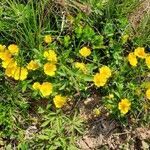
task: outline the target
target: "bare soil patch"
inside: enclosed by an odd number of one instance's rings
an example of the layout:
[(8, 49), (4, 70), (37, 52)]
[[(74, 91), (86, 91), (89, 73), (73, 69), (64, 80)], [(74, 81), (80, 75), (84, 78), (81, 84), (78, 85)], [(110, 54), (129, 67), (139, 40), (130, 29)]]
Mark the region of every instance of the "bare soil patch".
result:
[(101, 115), (97, 117), (94, 117), (92, 112), (93, 108), (97, 106), (97, 98), (96, 100), (91, 98), (92, 99), (85, 100), (89, 102), (88, 103), (80, 104), (80, 113), (82, 118), (84, 118), (87, 123), (87, 127), (85, 132), (84, 134), (77, 142), (79, 149), (84, 150), (93, 150), (106, 149), (117, 150), (121, 149), (134, 150), (148, 150), (150, 147), (150, 128), (148, 127), (138, 127), (134, 128), (129, 126), (127, 127), (122, 126), (115, 120), (108, 115), (105, 109), (101, 108)]

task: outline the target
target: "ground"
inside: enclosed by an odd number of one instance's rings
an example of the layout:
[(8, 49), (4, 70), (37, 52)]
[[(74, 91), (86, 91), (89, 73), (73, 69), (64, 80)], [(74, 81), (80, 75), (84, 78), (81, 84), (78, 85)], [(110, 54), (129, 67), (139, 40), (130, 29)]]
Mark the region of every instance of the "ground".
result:
[[(131, 127), (125, 128), (121, 126), (115, 121), (110, 119), (105, 112), (101, 113), (105, 113), (95, 120), (94, 121), (89, 119), (87, 125), (88, 127), (83, 137), (77, 142), (78, 146), (81, 150), (91, 150), (104, 149), (108, 149), (108, 148), (113, 150), (120, 149), (141, 150), (143, 149), (146, 150), (150, 148), (149, 144), (150, 140), (150, 129), (148, 126), (147, 128), (143, 127), (137, 127), (133, 129)], [(128, 18), (131, 25), (134, 33), (138, 34), (138, 28), (143, 19), (145, 15), (146, 14), (150, 15), (150, 1), (148, 0), (143, 0), (139, 6), (133, 12), (129, 14)], [(89, 105), (87, 109), (85, 104), (81, 110), (81, 116), (83, 116), (87, 119), (91, 114), (89, 113), (92, 111), (92, 107), (96, 106), (95, 100), (91, 100)], [(95, 99), (95, 98), (96, 97), (92, 98)], [(92, 104), (95, 103), (95, 105)]]

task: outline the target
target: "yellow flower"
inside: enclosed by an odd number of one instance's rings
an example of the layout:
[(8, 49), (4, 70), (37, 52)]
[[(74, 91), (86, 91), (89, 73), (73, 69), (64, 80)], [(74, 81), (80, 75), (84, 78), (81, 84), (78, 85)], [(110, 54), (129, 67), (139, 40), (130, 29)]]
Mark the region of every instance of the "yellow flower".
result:
[(128, 62), (129, 60), (130, 65), (135, 66), (133, 67), (137, 66), (138, 61), (137, 60), (136, 55), (132, 52), (133, 53), (129, 53), (128, 58)]
[(16, 61), (12, 58), (7, 59), (9, 60), (2, 61), (2, 67), (5, 68), (9, 67), (9, 68), (17, 66), (17, 65)]
[(16, 66), (12, 66), (14, 67), (7, 67), (5, 71), (5, 75), (9, 77), (13, 77), (16, 70)]
[(147, 56), (145, 59), (146, 64), (149, 69), (150, 67), (150, 56)]
[(5, 50), (6, 46), (5, 45), (1, 45), (0, 43), (0, 52), (3, 52)]
[(111, 77), (111, 71), (109, 67), (105, 66), (104, 66), (99, 69), (100, 73), (102, 76), (107, 78)]
[(146, 56), (145, 49), (143, 47), (139, 47), (135, 49), (134, 54), (140, 58), (145, 58)]
[(85, 64), (83, 63), (76, 62), (75, 65), (76, 68), (84, 72), (85, 74), (87, 71), (87, 69)]
[(43, 96), (45, 97), (49, 96), (52, 92), (53, 87), (51, 83), (47, 82), (43, 82), (43, 83), (39, 88), (40, 91)]
[(60, 95), (56, 95), (53, 100), (56, 108), (61, 108), (65, 105), (66, 101), (66, 97), (64, 97)]
[(94, 83), (97, 87), (104, 86), (106, 84), (107, 80), (107, 78), (99, 73), (96, 73), (96, 75), (94, 75), (94, 80), (93, 78)]
[(149, 99), (150, 101), (150, 87), (148, 90), (147, 88), (146, 95), (147, 99)]
[(57, 63), (57, 56), (55, 52), (56, 51), (51, 50), (46, 51), (44, 52), (44, 56), (47, 60), (52, 62), (53, 63)]
[(90, 55), (91, 54), (91, 50), (89, 48), (85, 47), (84, 47), (78, 52), (84, 57), (86, 57)]
[(50, 76), (54, 76), (55, 74), (56, 69), (56, 65), (55, 65), (51, 63), (46, 63), (44, 66), (44, 70), (45, 74), (49, 75)]
[(25, 80), (26, 79), (28, 74), (28, 70), (26, 68), (22, 67), (15, 67), (13, 78), (16, 80)]
[(48, 44), (52, 42), (52, 37), (49, 35), (45, 35), (44, 40), (44, 42)]
[(130, 110), (131, 103), (128, 99), (124, 98), (126, 99), (123, 99), (119, 102), (118, 107), (121, 113), (124, 115)]
[(12, 55), (11, 54), (8, 50), (3, 51), (5, 52), (0, 52), (0, 59), (4, 60), (3, 61), (11, 59)]
[(12, 44), (8, 46), (8, 49), (11, 54), (14, 55), (18, 54), (19, 50), (19, 48), (16, 44)]
[(96, 108), (94, 108), (93, 111), (93, 113), (96, 117), (100, 115), (101, 113), (100, 109)]
[(28, 63), (27, 68), (29, 70), (35, 70), (39, 68), (39, 65), (37, 61), (36, 60), (32, 60)]
[(12, 58), (10, 60), (6, 61), (6, 60), (2, 62), (2, 65), (5, 69), (6, 67), (5, 74), (5, 75), (9, 77), (13, 77), (14, 74), (16, 70), (17, 66), (17, 62)]
[(32, 86), (33, 89), (35, 90), (39, 90), (41, 86), (39, 82), (35, 82)]

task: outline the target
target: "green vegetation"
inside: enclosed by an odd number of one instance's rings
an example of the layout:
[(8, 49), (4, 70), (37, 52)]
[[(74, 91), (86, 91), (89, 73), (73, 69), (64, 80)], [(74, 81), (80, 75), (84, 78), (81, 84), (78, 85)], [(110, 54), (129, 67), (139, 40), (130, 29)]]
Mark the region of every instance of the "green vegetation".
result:
[(77, 150), (76, 140), (84, 133), (86, 121), (80, 116), (79, 112), (78, 103), (83, 101), (93, 95), (93, 91), (97, 91), (101, 96), (99, 100), (101, 107), (106, 110), (110, 117), (122, 124), (126, 126), (137, 126), (140, 124), (147, 126), (150, 120), (149, 110), (150, 102), (150, 83), (149, 79), (150, 59), (149, 51), (150, 47), (149, 25), (150, 21), (149, 15), (146, 14), (135, 35), (128, 19), (129, 14), (134, 11), (134, 9), (140, 5), (139, 0), (88, 0), (80, 1), (67, 0), (65, 3), (57, 1), (45, 0), (30, 0), (26, 1), (20, 0), (2, 0), (0, 3), (0, 145), (5, 149), (13, 149), (17, 148), (22, 150), (35, 149), (39, 150), (43, 149), (56, 150)]

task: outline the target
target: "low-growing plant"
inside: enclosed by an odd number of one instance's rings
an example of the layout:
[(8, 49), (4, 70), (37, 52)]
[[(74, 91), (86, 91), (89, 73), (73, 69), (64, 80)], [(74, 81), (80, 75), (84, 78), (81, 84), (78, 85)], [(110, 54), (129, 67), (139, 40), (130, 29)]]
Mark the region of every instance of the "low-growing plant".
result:
[[(8, 0), (2, 3), (2, 13), (3, 21), (0, 21), (0, 28), (1, 34), (4, 38), (0, 40), (2, 43), (0, 46), (0, 73), (2, 85), (0, 104), (0, 128), (2, 128), (0, 134), (2, 138), (12, 140), (19, 149), (63, 149), (69, 150), (78, 149), (75, 145), (78, 134), (82, 134), (83, 126), (82, 120), (75, 112), (75, 103), (81, 99), (92, 96), (91, 90), (96, 90), (101, 96), (100, 102), (110, 115), (115, 119), (126, 125), (138, 122), (148, 123), (150, 118), (148, 114), (150, 102), (149, 101), (150, 97), (149, 76), (148, 71), (150, 67), (150, 55), (145, 46), (134, 41), (129, 34), (127, 18), (118, 15), (113, 7), (109, 11), (115, 14), (109, 17), (107, 7), (113, 1), (103, 1), (103, 5), (97, 4), (97, 7), (102, 8), (99, 18), (95, 16), (95, 10), (88, 15), (80, 11), (75, 9), (76, 13), (65, 13), (61, 15), (56, 15), (48, 9), (49, 1), (30, 1), (26, 3), (14, 0)], [(37, 121), (35, 125), (36, 129), (30, 140), (26, 136), (27, 129), (29, 128), (33, 118), (29, 111), (34, 110)], [(89, 1), (93, 8), (96, 5), (96, 1)], [(67, 111), (73, 108), (72, 112), (68, 116)], [(19, 121), (15, 118), (21, 118), (24, 122)], [(90, 20), (94, 16), (97, 20)], [(28, 121), (27, 125), (24, 121)], [(99, 112), (95, 109), (98, 114)]]
[(83, 125), (81, 119), (82, 118), (77, 117), (77, 116), (76, 112), (73, 117), (68, 117), (65, 115), (59, 110), (55, 112), (50, 110), (51, 109), (51, 105), (48, 105), (46, 109), (44, 110), (41, 108), (39, 108), (39, 111), (38, 111), (41, 116), (40, 132), (37, 133), (33, 139), (33, 140), (34, 141), (35, 140), (37, 144), (35, 146), (33, 142), (30, 143), (32, 144), (34, 149), (62, 149), (64, 150), (75, 149), (73, 150), (78, 149), (75, 144), (77, 140), (76, 132), (81, 134), (83, 131)]

